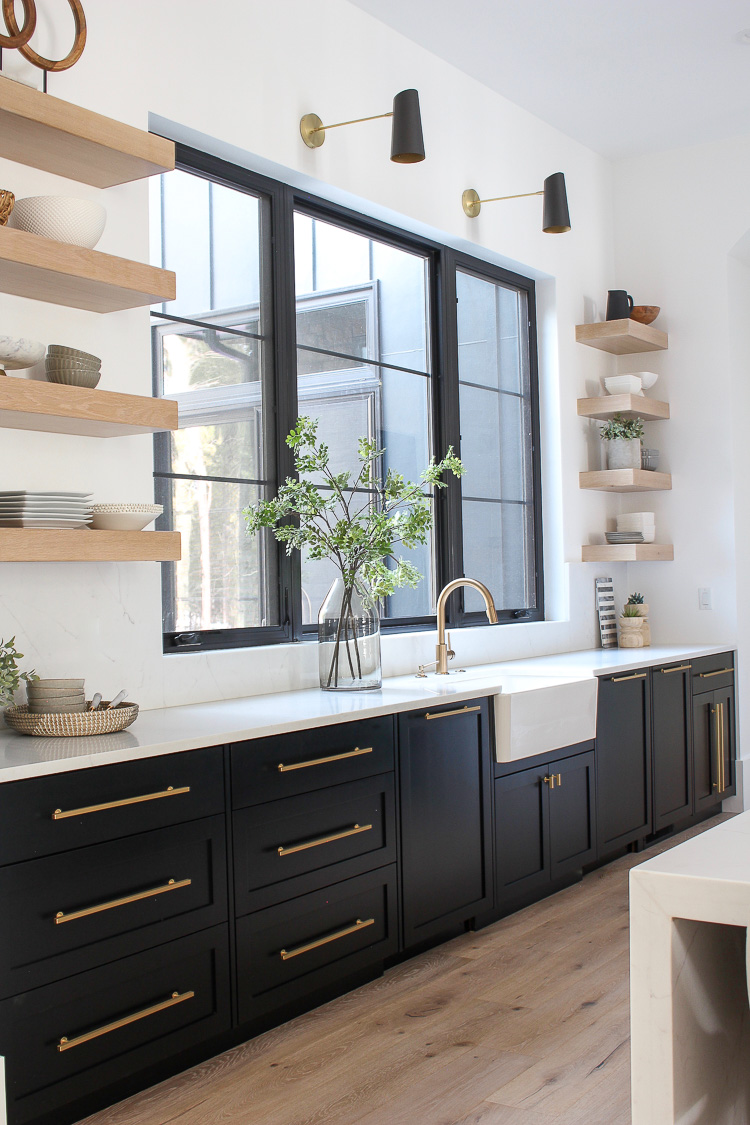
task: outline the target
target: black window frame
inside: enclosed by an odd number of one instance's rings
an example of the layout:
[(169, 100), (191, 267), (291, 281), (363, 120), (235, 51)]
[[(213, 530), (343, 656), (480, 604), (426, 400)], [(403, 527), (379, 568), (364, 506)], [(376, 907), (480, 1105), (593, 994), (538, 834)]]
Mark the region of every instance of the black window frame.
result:
[[(297, 358), (294, 235), (294, 212), (300, 212), (426, 258), (428, 264), (431, 371), (431, 422), (437, 456), (451, 446), (460, 453), (456, 271), (463, 268), (480, 277), (524, 290), (527, 294), (532, 432), (532, 478), (536, 606), (497, 611), (500, 623), (544, 620), (544, 595), (539, 398), (535, 287), (534, 280), (428, 239), (177, 142), (175, 167), (203, 178), (260, 196), (269, 232), (270, 276), (260, 278), (266, 301), (271, 302), (271, 346), (274, 386), (275, 481), (281, 481), (293, 473), (293, 457), (284, 439), (297, 420)], [(288, 557), (281, 544), (277, 545), (279, 625), (244, 628), (163, 632), (164, 653), (224, 650), (302, 641), (315, 636), (315, 625), (302, 625), (301, 568), (297, 552)], [(461, 481), (450, 475), (446, 488), (436, 490), (433, 529), (437, 592), (450, 580), (463, 576)], [(464, 611), (462, 591), (457, 591), (448, 601), (447, 623), (453, 628), (487, 623), (484, 613)], [(417, 617), (381, 619), (381, 628), (388, 633), (435, 629), (435, 614)], [(168, 462), (169, 434), (154, 434), (154, 478), (170, 479)], [(154, 394), (158, 394), (156, 352), (159, 322), (175, 321), (202, 326), (203, 322), (153, 311)], [(170, 597), (171, 564), (162, 564), (162, 599)], [(166, 508), (156, 526), (170, 527), (170, 511)]]

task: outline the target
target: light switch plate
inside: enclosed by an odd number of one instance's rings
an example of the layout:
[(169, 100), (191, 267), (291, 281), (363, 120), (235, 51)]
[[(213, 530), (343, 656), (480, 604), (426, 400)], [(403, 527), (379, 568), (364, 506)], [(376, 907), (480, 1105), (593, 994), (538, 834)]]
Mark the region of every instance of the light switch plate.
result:
[(712, 593), (711, 588), (698, 588), (698, 594), (699, 610), (712, 610)]

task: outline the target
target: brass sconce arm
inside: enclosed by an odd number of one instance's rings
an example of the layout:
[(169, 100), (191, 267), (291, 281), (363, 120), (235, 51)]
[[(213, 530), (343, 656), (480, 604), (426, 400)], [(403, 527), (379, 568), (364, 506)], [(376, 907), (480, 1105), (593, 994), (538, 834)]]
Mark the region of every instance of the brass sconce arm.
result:
[(324, 125), (318, 115), (313, 113), (307, 114), (302, 117), (300, 123), (300, 132), (303, 140), (308, 147), (313, 148), (319, 147), (324, 143), (326, 130), (363, 122), (386, 118), (393, 117), (393, 110), (386, 113), (332, 124)]
[(348, 120), (325, 126), (320, 117), (313, 113), (305, 114), (300, 121), (300, 134), (307, 147), (314, 149), (323, 146), (327, 130), (360, 123), (387, 118), (393, 118), (391, 149), (391, 160), (397, 163), (415, 163), (423, 160), (425, 156), (418, 93), (413, 89), (408, 89), (397, 94), (394, 99), (393, 110), (386, 113)]
[(544, 196), (544, 201), (542, 230), (546, 233), (562, 233), (571, 230), (565, 183), (563, 173), (559, 172), (545, 178), (544, 188), (540, 191), (513, 194), (481, 199), (474, 188), (466, 189), (462, 194), (462, 208), (467, 217), (476, 218), (480, 213), (482, 203), (487, 203), (534, 196)]

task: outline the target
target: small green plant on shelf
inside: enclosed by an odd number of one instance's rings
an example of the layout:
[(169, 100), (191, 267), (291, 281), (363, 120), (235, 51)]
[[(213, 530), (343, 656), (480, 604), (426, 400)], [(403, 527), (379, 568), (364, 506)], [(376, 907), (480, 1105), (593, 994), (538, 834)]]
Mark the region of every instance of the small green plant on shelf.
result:
[(19, 661), (25, 657), (15, 649), (15, 636), (6, 642), (0, 638), (0, 706), (12, 706), (15, 694), (22, 680), (28, 682), (39, 678), (33, 669), (29, 672), (19, 672), (18, 667)]
[(625, 618), (636, 618), (640, 616), (637, 605), (629, 603), (624, 606), (621, 616)]
[(620, 413), (616, 413), (600, 429), (600, 438), (605, 441), (642, 439), (644, 435), (644, 426), (643, 419), (639, 417), (632, 419), (624, 419)]
[(627, 605), (635, 606), (644, 604), (644, 596), (640, 593), (634, 593), (629, 595)]

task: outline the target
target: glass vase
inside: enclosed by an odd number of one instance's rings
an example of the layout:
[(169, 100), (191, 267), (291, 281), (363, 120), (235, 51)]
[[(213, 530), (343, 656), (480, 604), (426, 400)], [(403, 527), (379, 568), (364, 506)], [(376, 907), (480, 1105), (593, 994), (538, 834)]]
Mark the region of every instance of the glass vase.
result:
[(380, 623), (377, 605), (362, 582), (356, 580), (348, 585), (339, 576), (332, 584), (320, 609), (318, 621), (318, 640), (320, 685), (323, 690), (338, 691), (376, 690), (382, 686), (382, 676), (380, 646)]

